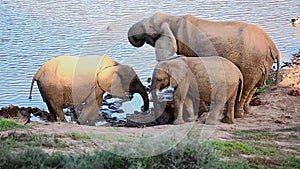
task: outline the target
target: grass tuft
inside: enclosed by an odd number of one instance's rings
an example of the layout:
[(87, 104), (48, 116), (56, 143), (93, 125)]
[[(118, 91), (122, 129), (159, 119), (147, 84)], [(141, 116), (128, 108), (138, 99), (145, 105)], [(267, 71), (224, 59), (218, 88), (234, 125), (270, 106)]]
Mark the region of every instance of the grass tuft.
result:
[(26, 128), (26, 126), (24, 125), (19, 124), (12, 120), (8, 119), (0, 118), (0, 131), (10, 130), (11, 129)]

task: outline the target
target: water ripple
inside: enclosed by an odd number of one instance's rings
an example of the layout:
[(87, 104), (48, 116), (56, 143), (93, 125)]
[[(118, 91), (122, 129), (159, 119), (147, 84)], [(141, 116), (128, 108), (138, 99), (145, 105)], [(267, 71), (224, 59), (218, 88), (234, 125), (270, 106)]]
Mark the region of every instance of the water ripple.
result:
[(45, 104), (43, 103), (35, 83), (32, 102), (27, 99), (30, 85), (32, 77), (42, 64), (49, 59), (55, 56), (64, 55), (97, 55), (108, 54), (121, 63), (133, 66), (144, 83), (147, 84), (146, 79), (151, 76), (153, 67), (156, 64), (154, 50), (151, 46), (145, 46), (141, 48), (135, 48), (130, 45), (127, 40), (127, 30), (133, 23), (158, 11), (166, 12), (177, 15), (191, 14), (203, 18), (213, 20), (238, 20), (256, 24), (263, 28), (270, 36), (276, 44), (285, 58), (288, 60), (292, 53), (299, 52), (300, 37), (293, 37), (292, 34), (300, 33), (300, 30), (291, 26), (290, 19), (299, 16), (299, 6), (291, 6), (291, 4), (298, 4), (297, 0), (287, 1), (281, 0), (275, 1), (271, 0), (263, 1), (248, 1), (240, 0), (234, 1), (222, 0), (204, 1), (206, 0), (192, 1), (157, 0), (147, 1), (130, 0), (128, 1), (116, 1), (110, 0), (106, 1), (86, 0), (53, 0), (45, 1), (23, 0), (17, 0), (11, 1), (5, 0), (0, 2), (0, 63), (1, 67), (0, 76), (0, 107), (10, 104), (17, 104), (21, 106), (36, 106), (45, 108)]

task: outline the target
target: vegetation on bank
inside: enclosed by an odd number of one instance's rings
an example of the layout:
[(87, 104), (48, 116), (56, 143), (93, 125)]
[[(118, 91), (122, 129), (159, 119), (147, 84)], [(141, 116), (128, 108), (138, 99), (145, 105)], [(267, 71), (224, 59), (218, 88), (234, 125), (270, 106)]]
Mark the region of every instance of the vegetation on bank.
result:
[[(291, 156), (281, 154), (276, 151), (276, 156), (272, 154), (270, 156), (258, 156), (263, 154), (258, 150), (253, 152), (248, 146), (241, 143), (211, 142), (208, 142), (203, 144), (181, 144), (162, 154), (156, 156), (143, 158), (130, 158), (119, 156), (107, 151), (96, 152), (91, 154), (89, 153), (77, 155), (73, 154), (66, 155), (59, 153), (48, 154), (39, 148), (27, 148), (17, 153), (13, 153), (7, 150), (1, 148), (0, 155), (0, 168), (57, 168), (150, 168), (188, 168), (186, 169), (195, 168), (273, 168), (300, 168), (300, 160)], [(224, 149), (228, 149), (229, 149), (237, 154), (229, 157), (226, 150), (224, 155)], [(248, 154), (249, 158), (241, 158), (239, 153)]]
[(12, 129), (25, 128), (25, 126), (17, 123), (13, 120), (2, 118), (0, 118), (0, 131), (3, 131)]
[(57, 153), (49, 154), (38, 148), (28, 148), (17, 153), (12, 153), (6, 149), (1, 149), (0, 153), (0, 168), (72, 168), (189, 168), (241, 168), (251, 168), (251, 165), (244, 161), (236, 160), (221, 160), (220, 156), (210, 144), (181, 144), (162, 154), (156, 156), (143, 158), (129, 158), (116, 155), (106, 151), (96, 152), (92, 154), (70, 155), (64, 155), (61, 153)]
[[(296, 157), (292, 154), (281, 151), (282, 148), (274, 142), (283, 139), (278, 133), (265, 130), (244, 130), (233, 133), (235, 141), (214, 141), (210, 140), (205, 142), (199, 142), (199, 140), (195, 140), (197, 132), (193, 131), (187, 138), (176, 146), (166, 152), (156, 156), (141, 158), (133, 158), (120, 156), (104, 150), (100, 151), (81, 153), (66, 153), (62, 150), (70, 149), (73, 145), (69, 145), (70, 143), (63, 142), (62, 139), (89, 142), (93, 142), (87, 135), (73, 132), (66, 134), (54, 134), (48, 135), (44, 134), (22, 133), (13, 132), (6, 136), (1, 135), (0, 142), (0, 168), (150, 168), (229, 168), (300, 168), (300, 159)], [(279, 132), (294, 132), (296, 133), (300, 131), (300, 127), (293, 127)], [(55, 149), (59, 151), (53, 153), (45, 152), (44, 149)], [(295, 135), (290, 135), (289, 139), (297, 141)], [(289, 148), (299, 151), (295, 145)]]

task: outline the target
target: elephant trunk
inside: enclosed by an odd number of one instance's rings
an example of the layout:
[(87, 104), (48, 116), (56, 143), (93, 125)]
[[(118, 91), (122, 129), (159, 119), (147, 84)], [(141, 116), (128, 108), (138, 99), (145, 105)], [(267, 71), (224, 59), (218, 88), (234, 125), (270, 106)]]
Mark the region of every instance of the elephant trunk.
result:
[(144, 104), (144, 109), (142, 110), (147, 111), (149, 110), (149, 100), (148, 95), (146, 91), (144, 87), (143, 86), (144, 89), (139, 90), (137, 93), (139, 93), (141, 96), (143, 100)]
[(151, 89), (152, 100), (153, 102), (154, 110), (156, 118), (158, 117), (156, 116), (158, 113), (158, 94), (159, 90), (157, 89)]
[(149, 100), (147, 92), (144, 86), (141, 82), (137, 76), (132, 80), (132, 82), (131, 83), (129, 92), (132, 93), (139, 93), (141, 96), (143, 100), (144, 104), (144, 111), (148, 111), (149, 109)]
[(128, 34), (128, 39), (131, 44), (135, 47), (141, 47), (145, 44), (146, 40), (144, 34), (145, 36), (145, 32), (143, 27), (142, 27), (140, 22), (139, 22), (135, 24), (129, 29)]
[(158, 97), (159, 89), (152, 89), (151, 91), (154, 109), (155, 118), (158, 125), (159, 124), (165, 124), (167, 123), (166, 118), (165, 120), (163, 116), (162, 118), (162, 116), (166, 107), (166, 102), (160, 102), (158, 101)]

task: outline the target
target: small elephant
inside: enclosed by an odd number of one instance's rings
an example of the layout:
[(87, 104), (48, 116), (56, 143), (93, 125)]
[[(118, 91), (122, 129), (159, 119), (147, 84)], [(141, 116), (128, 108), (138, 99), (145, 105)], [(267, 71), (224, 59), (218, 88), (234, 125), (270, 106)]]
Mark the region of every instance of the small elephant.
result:
[(132, 25), (128, 31), (128, 39), (131, 44), (136, 47), (141, 47), (146, 43), (155, 47), (156, 61), (163, 61), (175, 54), (182, 55), (189, 57), (197, 57), (220, 56), (225, 58), (231, 61), (239, 68), (243, 75), (244, 83), (241, 100), (236, 106), (236, 117), (242, 117), (246, 113), (250, 112), (249, 104), (253, 95), (257, 88), (264, 85), (271, 69), (273, 63), (277, 59), (277, 77), (276, 82), (279, 82), (280, 64), (280, 54), (274, 43), (264, 30), (255, 25), (242, 22), (230, 21), (210, 21), (198, 18), (191, 15), (177, 16), (161, 13), (156, 13), (151, 16), (140, 21)]
[(82, 124), (94, 125), (99, 115), (99, 108), (102, 103), (104, 92), (110, 92), (113, 96), (120, 97), (125, 97), (127, 91), (130, 94), (139, 93), (144, 101), (144, 109), (145, 111), (149, 109), (149, 102), (148, 95), (145, 88), (135, 72), (131, 67), (117, 63), (110, 57), (106, 55), (99, 57), (92, 56), (86, 57), (64, 56), (55, 57), (44, 63), (34, 76), (32, 80), (29, 99), (31, 99), (34, 82), (36, 81), (43, 100), (46, 103), (51, 115), (53, 121), (57, 121), (57, 115), (60, 120), (65, 122), (66, 120), (64, 116), (63, 108), (72, 105), (79, 107), (83, 107), (78, 122)]
[[(157, 104), (157, 91), (169, 86), (174, 88), (174, 97), (173, 101), (175, 106), (175, 119), (174, 124), (179, 124), (184, 123), (183, 115), (184, 106), (188, 117), (186, 121), (191, 121), (194, 119), (195, 111), (201, 110), (205, 109), (205, 103), (210, 104), (210, 111), (205, 123), (208, 124), (216, 124), (219, 114), (221, 110), (227, 102), (227, 112), (221, 122), (233, 123), (234, 115), (234, 109), (235, 103), (240, 101), (241, 94), (243, 83), (243, 77), (239, 69), (231, 62), (225, 58), (216, 56), (208, 57), (190, 57), (178, 56), (178, 57), (159, 62), (154, 69), (152, 79), (152, 93), (155, 108)], [(156, 107), (155, 111), (159, 110)], [(199, 103), (199, 105), (193, 105)]]

